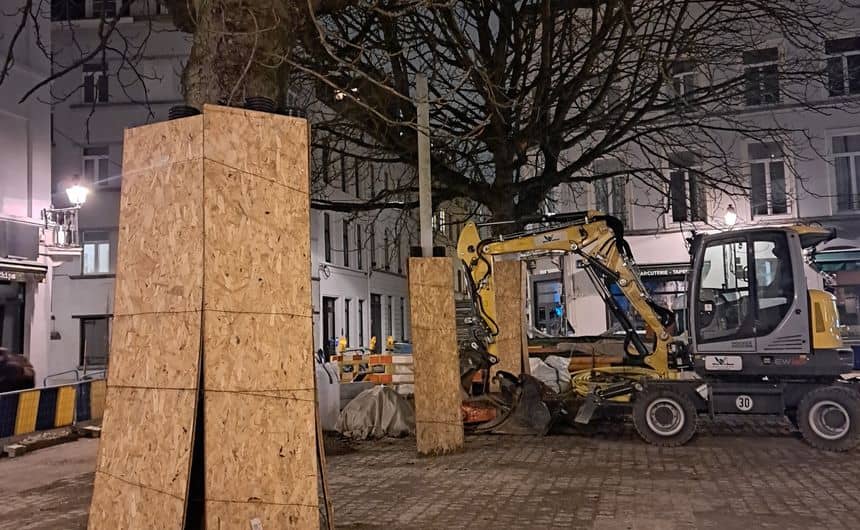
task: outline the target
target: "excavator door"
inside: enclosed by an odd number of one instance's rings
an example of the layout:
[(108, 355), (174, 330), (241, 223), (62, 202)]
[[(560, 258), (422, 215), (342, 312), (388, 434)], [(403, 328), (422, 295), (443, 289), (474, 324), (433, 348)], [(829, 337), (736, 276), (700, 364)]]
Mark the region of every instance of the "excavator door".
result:
[(735, 372), (739, 375), (765, 375), (791, 372), (790, 367), (798, 367), (811, 352), (809, 305), (799, 233), (789, 229), (751, 229), (704, 236), (696, 244), (690, 286), (689, 309), (690, 327), (697, 370), (709, 373), (722, 372)]

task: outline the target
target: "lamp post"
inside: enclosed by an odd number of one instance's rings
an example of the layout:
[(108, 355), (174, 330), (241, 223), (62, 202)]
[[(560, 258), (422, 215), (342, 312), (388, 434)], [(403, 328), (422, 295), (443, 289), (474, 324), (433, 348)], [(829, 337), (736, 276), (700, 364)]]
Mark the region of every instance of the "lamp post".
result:
[(85, 187), (77, 183), (66, 189), (66, 193), (69, 200), (75, 208), (79, 208), (85, 203), (89, 190)]
[(733, 228), (737, 221), (737, 214), (735, 210), (733, 205), (729, 205), (724, 215), (724, 220), (725, 224), (729, 229)]

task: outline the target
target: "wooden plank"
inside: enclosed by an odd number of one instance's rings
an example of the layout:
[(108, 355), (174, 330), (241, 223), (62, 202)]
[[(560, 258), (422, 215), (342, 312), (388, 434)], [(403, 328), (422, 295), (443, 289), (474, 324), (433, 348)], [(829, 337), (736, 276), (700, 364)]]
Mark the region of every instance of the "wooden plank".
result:
[(308, 126), (303, 119), (207, 105), (204, 109), (205, 146), (205, 284), (204, 288), (205, 520), (206, 528), (250, 528), (253, 520), (263, 528), (314, 528), (319, 526), (318, 476), (316, 445), (314, 373), (312, 354), (312, 328), (308, 177)]
[(523, 370), (522, 363), (523, 323), (524, 319), (522, 291), (522, 273), (523, 266), (519, 260), (494, 260), (493, 265), (495, 293), (495, 306), (497, 310), (497, 321), (499, 328), (499, 333), (496, 338), (497, 354), (500, 362), (491, 369), (491, 376), (500, 371), (506, 371), (518, 376)]
[[(114, 320), (110, 374), (89, 524), (89, 529), (180, 529), (183, 525), (190, 467), (200, 358), (199, 343), (203, 280), (203, 205), (202, 116), (198, 116), (126, 130), (125, 136)], [(100, 414), (101, 400), (93, 395), (94, 415)]]
[[(522, 372), (526, 374), (530, 374), (529, 350), (528, 343), (528, 321), (525, 317), (522, 320), (521, 337)], [(527, 268), (526, 263), (521, 261), (521, 289), (520, 293), (524, 315), (528, 315), (528, 290), (529, 274)]]
[(417, 448), (419, 453), (427, 455), (444, 454), (462, 449), (464, 440), (461, 411), (461, 396), (454, 302), (450, 279), (453, 274), (453, 266), (450, 258), (409, 258), (410, 315), (413, 342), (414, 382)]

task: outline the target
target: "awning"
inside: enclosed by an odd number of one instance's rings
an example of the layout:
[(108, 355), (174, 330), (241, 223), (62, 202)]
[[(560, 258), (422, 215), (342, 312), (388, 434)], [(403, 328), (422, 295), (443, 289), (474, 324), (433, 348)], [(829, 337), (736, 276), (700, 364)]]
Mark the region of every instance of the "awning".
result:
[(0, 281), (8, 281), (23, 282), (34, 281), (39, 282), (43, 281), (47, 273), (48, 269), (47, 265), (38, 262), (9, 259), (0, 259)]
[(854, 270), (860, 270), (860, 249), (842, 249), (838, 250), (816, 252), (812, 258), (813, 264), (819, 269), (825, 272), (830, 272)]

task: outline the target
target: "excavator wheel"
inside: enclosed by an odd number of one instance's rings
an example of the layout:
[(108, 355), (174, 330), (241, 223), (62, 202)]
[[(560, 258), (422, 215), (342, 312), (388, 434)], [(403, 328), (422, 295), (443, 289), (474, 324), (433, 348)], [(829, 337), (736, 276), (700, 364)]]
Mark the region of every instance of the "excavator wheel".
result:
[(693, 403), (686, 395), (666, 387), (652, 387), (636, 395), (633, 410), (633, 420), (634, 426), (641, 437), (650, 444), (665, 447), (673, 447), (682, 445), (689, 441), (695, 433), (697, 424), (697, 412)]
[(817, 449), (839, 452), (850, 450), (860, 443), (860, 395), (853, 389), (843, 386), (832, 385), (815, 389), (804, 396), (797, 410), (797, 417), (800, 430), (805, 441)]

